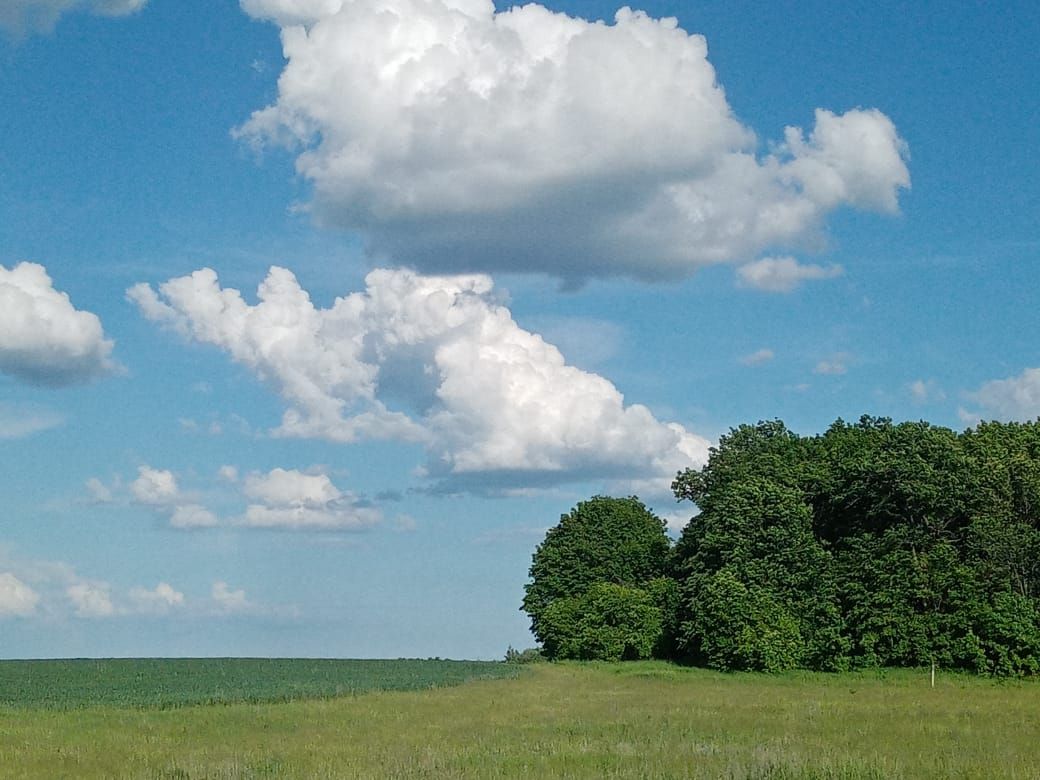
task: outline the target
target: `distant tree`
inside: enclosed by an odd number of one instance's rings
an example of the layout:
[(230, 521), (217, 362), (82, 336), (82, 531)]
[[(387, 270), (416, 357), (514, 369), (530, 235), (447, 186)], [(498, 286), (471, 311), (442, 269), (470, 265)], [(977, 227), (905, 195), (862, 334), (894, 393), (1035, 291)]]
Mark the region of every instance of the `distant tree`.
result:
[[(555, 657), (552, 632), (568, 621), (568, 615), (576, 608), (574, 599), (585, 595), (594, 584), (605, 583), (642, 590), (651, 580), (667, 575), (671, 547), (664, 521), (648, 510), (636, 497), (620, 498), (597, 496), (580, 503), (551, 528), (534, 554), (522, 607), (531, 618), (533, 632), (551, 657)], [(549, 629), (542, 623), (550, 608), (558, 604)]]

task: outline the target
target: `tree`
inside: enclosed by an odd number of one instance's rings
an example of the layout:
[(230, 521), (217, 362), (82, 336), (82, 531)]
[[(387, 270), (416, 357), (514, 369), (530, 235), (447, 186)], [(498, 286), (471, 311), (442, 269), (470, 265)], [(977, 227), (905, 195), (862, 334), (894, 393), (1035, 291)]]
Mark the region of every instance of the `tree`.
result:
[[(666, 575), (670, 546), (664, 521), (653, 514), (636, 497), (620, 498), (597, 496), (580, 503), (551, 528), (534, 554), (522, 608), (531, 618), (533, 632), (540, 642), (546, 644), (548, 635), (543, 620), (553, 604), (585, 595), (594, 584), (603, 583), (641, 589), (652, 580)], [(558, 626), (574, 607), (574, 601), (556, 608), (552, 626)], [(547, 653), (552, 653), (547, 643)]]
[(643, 590), (607, 582), (595, 582), (582, 595), (555, 600), (544, 613), (540, 622), (543, 638), (545, 654), (551, 658), (616, 661), (650, 658), (662, 634), (662, 616), (651, 595)]
[(803, 665), (806, 659), (806, 643), (801, 631), (799, 621), (768, 589), (755, 585), (748, 587), (727, 565), (710, 576), (698, 594), (698, 602), (686, 629), (697, 638), (700, 657), (712, 668), (723, 670), (753, 670), (771, 672), (783, 671)]
[(852, 425), (839, 419), (822, 435), (798, 438), (778, 421), (739, 426), (721, 439), (703, 470), (680, 472), (673, 485), (677, 498), (695, 500), (701, 511), (686, 528), (675, 549), (675, 574), (681, 592), (678, 647), (689, 659), (721, 668), (841, 668), (846, 665), (895, 666), (937, 665), (996, 674), (1036, 674), (1040, 668), (1040, 423), (984, 423), (962, 434), (923, 422), (894, 423), (889, 418), (865, 416)]
[(679, 473), (672, 486), (677, 497), (695, 502), (699, 510), (670, 550), (663, 523), (635, 499), (592, 498), (565, 515), (536, 551), (523, 604), (549, 656), (584, 658), (672, 657), (721, 669), (781, 670), (798, 667), (833, 670), (856, 666), (940, 666), (997, 675), (1040, 675), (1040, 423), (986, 422), (962, 433), (923, 422), (894, 423), (889, 418), (864, 416), (852, 425), (839, 419), (824, 434), (801, 438), (776, 420), (735, 427), (711, 450), (707, 466)]
[(683, 555), (676, 565), (682, 593), (678, 645), (684, 657), (722, 669), (755, 669), (773, 671), (798, 665), (827, 670), (845, 666), (845, 647), (831, 556), (813, 535), (812, 512), (803, 492), (749, 472), (732, 482), (712, 477), (713, 490), (702, 494), (702, 511), (685, 528), (677, 549)]

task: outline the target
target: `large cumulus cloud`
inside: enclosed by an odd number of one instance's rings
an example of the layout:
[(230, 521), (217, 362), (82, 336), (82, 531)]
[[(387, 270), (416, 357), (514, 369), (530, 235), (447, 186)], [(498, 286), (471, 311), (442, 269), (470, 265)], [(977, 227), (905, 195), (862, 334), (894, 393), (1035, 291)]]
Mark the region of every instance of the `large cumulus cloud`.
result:
[(279, 143), (298, 149), (297, 171), (314, 185), (312, 209), (321, 223), (361, 231), (373, 253), (428, 271), (490, 270), (543, 271), (571, 280), (617, 274), (647, 278), (684, 277), (703, 264), (752, 259), (766, 248), (817, 245), (825, 214), (842, 206), (894, 212), (899, 189), (909, 185), (904, 145), (890, 119), (877, 110), (817, 111), (811, 131), (789, 127), (764, 156), (753, 132), (736, 119), (707, 57), (707, 41), (678, 27), (675, 19), (653, 19), (640, 12), (621, 8), (612, 24), (579, 20), (534, 4), (496, 13), (491, 0), (240, 0), (247, 13), (280, 24), (287, 63), (279, 81), (277, 102), (253, 114), (235, 133), (258, 144)]
[(105, 338), (100, 320), (92, 313), (75, 309), (67, 294), (56, 290), (44, 267), (33, 263), (22, 263), (9, 270), (0, 264), (0, 372), (32, 384), (52, 386), (62, 386), (86, 381), (113, 372), (115, 365), (110, 357), (114, 342)]
[(164, 282), (157, 291), (142, 283), (128, 292), (147, 318), (170, 325), (195, 341), (217, 345), (275, 386), (290, 404), (275, 434), (350, 442), (375, 436), (423, 443), (428, 453), (426, 472), (442, 487), (526, 487), (583, 479), (636, 479), (644, 489), (662, 490), (678, 469), (703, 462), (709, 442), (677, 425), (659, 422), (644, 405), (628, 404), (609, 380), (569, 365), (557, 348), (516, 324), (507, 308), (495, 302), (492, 280), (484, 275), (437, 277), (401, 270), (375, 270), (366, 277), (366, 289), (337, 299), (329, 309), (316, 308), (290, 271), (274, 267), (258, 290), (259, 303), (248, 304), (237, 290), (222, 288), (212, 269)]

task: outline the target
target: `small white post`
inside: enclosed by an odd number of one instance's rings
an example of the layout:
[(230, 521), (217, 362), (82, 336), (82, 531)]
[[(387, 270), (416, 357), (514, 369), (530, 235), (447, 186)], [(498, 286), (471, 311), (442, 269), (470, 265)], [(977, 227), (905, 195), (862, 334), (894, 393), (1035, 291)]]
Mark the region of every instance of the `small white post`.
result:
[(934, 688), (935, 686), (935, 663), (933, 659), (931, 666), (931, 687)]

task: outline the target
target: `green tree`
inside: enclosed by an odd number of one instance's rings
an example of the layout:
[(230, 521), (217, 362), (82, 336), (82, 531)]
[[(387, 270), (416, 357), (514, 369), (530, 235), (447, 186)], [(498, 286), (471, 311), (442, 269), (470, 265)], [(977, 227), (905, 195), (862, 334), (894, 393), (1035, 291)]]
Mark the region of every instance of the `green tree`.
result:
[[(682, 590), (678, 647), (688, 659), (715, 667), (772, 670), (798, 665), (830, 670), (844, 666), (846, 649), (831, 557), (813, 534), (812, 512), (804, 494), (796, 488), (780, 485), (768, 478), (747, 474), (732, 482), (715, 481), (712, 492), (702, 496), (702, 510), (685, 529), (677, 549), (685, 555), (677, 564)], [(723, 612), (730, 607), (737, 611), (727, 617)]]
[[(604, 582), (639, 589), (652, 580), (666, 575), (669, 560), (670, 544), (664, 521), (653, 514), (636, 497), (620, 498), (597, 496), (580, 503), (551, 528), (534, 553), (522, 608), (531, 617), (533, 633), (551, 655), (543, 620), (549, 609), (558, 602), (583, 595), (595, 584)], [(555, 615), (556, 626), (565, 616)], [(572, 608), (560, 605), (558, 612)]]
[(806, 642), (801, 633), (799, 620), (767, 589), (757, 586), (748, 587), (730, 567), (726, 566), (708, 577), (698, 595), (698, 603), (686, 627), (698, 639), (700, 657), (711, 667), (722, 670), (752, 670), (776, 672), (794, 668), (805, 664)]
[(662, 616), (651, 595), (643, 590), (607, 582), (593, 583), (582, 595), (555, 600), (541, 618), (545, 654), (551, 658), (617, 661), (650, 658), (662, 635)]

